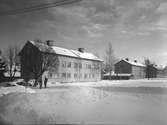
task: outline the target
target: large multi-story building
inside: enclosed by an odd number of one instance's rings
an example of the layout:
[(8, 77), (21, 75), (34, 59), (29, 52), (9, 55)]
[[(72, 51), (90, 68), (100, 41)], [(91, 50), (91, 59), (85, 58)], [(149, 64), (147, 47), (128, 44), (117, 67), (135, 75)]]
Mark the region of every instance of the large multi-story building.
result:
[(20, 53), (19, 52), (21, 63), (21, 74), (22, 78), (27, 79), (33, 79), (35, 74), (31, 72), (29, 67), (30, 67), (37, 64), (38, 67), (39, 65), (39, 71), (41, 66), (40, 60), (43, 53), (44, 54), (52, 54), (52, 55), (57, 57), (58, 64), (57, 70), (54, 70), (50, 69), (49, 72), (49, 78), (50, 80), (54, 80), (56, 82), (63, 82), (61, 83), (70, 82), (76, 82), (93, 81), (97, 81), (101, 80), (101, 74), (102, 60), (97, 57), (91, 53), (84, 52), (84, 48), (80, 48), (76, 50), (67, 49), (59, 47), (53, 45), (53, 41), (47, 41), (46, 43), (30, 41), (27, 41)]

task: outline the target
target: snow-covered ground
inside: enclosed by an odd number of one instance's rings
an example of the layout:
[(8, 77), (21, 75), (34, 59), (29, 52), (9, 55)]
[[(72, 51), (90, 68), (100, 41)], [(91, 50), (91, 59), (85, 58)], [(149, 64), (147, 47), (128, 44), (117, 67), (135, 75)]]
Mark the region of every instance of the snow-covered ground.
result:
[(33, 124), (44, 124), (48, 123), (52, 124), (57, 123), (84, 124), (95, 123), (102, 124), (106, 124), (141, 125), (167, 125), (167, 107), (166, 109), (167, 101), (167, 80), (128, 80), (126, 81), (107, 81), (84, 83), (75, 83), (59, 84), (61, 83), (53, 84), (49, 83), (48, 88), (44, 89), (33, 89), (36, 93), (14, 93), (10, 94), (0, 97), (0, 121), (8, 123), (20, 124), (24, 123)]
[(35, 93), (35, 91), (33, 89), (24, 87), (22, 86), (15, 86), (13, 87), (1, 87), (0, 90), (0, 97), (6, 95), (10, 93)]
[(16, 80), (12, 82), (8, 82), (0, 83), (0, 97), (6, 95), (10, 93), (17, 93), (15, 92), (20, 93), (35, 93), (35, 90), (31, 89), (31, 88), (19, 85), (17, 83), (22, 81), (22, 79), (17, 79), (19, 80)]
[(144, 79), (141, 79), (137, 80), (105, 80), (94, 82), (80, 82), (68, 83), (60, 84), (62, 83), (57, 83), (53, 84), (49, 83), (49, 86), (87, 86), (92, 87), (97, 86), (95, 87), (108, 86), (112, 86), (119, 87), (117, 86), (124, 87), (143, 87), (141, 86), (148, 87), (167, 87), (167, 79), (149, 79), (151, 80)]

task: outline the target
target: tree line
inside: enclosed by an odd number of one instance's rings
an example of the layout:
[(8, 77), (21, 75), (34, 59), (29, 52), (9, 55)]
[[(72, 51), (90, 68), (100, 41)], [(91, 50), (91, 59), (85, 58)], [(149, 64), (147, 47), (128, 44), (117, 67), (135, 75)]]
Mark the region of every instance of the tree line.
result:
[(19, 71), (20, 63), (18, 55), (18, 53), (20, 50), (19, 46), (15, 45), (16, 46), (7, 46), (9, 47), (4, 50), (5, 51), (0, 50), (0, 75), (1, 81), (5, 79), (5, 77), (4, 73), (7, 73), (9, 77), (10, 82), (11, 81), (13, 80), (15, 76), (17, 71)]

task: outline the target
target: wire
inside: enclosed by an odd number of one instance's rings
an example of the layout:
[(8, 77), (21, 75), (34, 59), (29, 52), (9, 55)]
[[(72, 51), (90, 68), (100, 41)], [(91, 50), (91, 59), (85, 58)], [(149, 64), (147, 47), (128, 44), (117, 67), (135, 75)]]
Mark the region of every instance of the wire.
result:
[(24, 13), (35, 11), (48, 8), (54, 7), (62, 5), (71, 4), (78, 1), (78, 2), (82, 0), (62, 0), (57, 2), (45, 4), (41, 5), (33, 6), (26, 8), (19, 9), (7, 11), (6, 12), (2, 12), (1, 11), (0, 16), (12, 15)]
[(82, 1), (83, 0), (60, 0), (62, 1), (52, 2), (54, 3), (42, 4), (38, 5), (25, 8), (17, 9), (8, 11), (0, 12), (0, 16), (4, 16), (13, 15), (26, 13), (34, 11), (42, 10), (43, 9), (50, 8), (58, 6), (70, 4)]

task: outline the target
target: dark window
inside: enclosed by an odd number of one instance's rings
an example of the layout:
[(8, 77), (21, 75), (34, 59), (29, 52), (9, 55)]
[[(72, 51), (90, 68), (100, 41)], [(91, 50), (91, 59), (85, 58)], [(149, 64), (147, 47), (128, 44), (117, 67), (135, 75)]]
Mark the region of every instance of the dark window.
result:
[(71, 74), (69, 73), (67, 73), (67, 78), (71, 78)]
[(77, 78), (77, 73), (75, 73), (74, 76), (74, 78)]
[(50, 78), (52, 78), (53, 74), (51, 73), (49, 73)]
[(66, 62), (64, 60), (62, 63), (62, 67), (66, 68), (64, 67), (66, 67)]
[(62, 73), (62, 78), (66, 78), (66, 73)]
[(96, 75), (92, 74), (92, 77), (95, 78), (95, 76)]
[(81, 69), (82, 68), (82, 64), (80, 62), (79, 64), (79, 68)]
[(71, 62), (68, 62), (68, 66), (66, 67), (71, 68)]
[(88, 69), (91, 69), (91, 64), (89, 64), (88, 67)]
[(95, 70), (99, 70), (100, 69), (100, 65), (99, 64), (95, 64), (94, 66)]
[(78, 68), (78, 63), (74, 63), (74, 68)]
[(100, 64), (97, 64), (97, 68), (100, 69)]
[(84, 78), (86, 79), (87, 78), (87, 74), (84, 74)]

